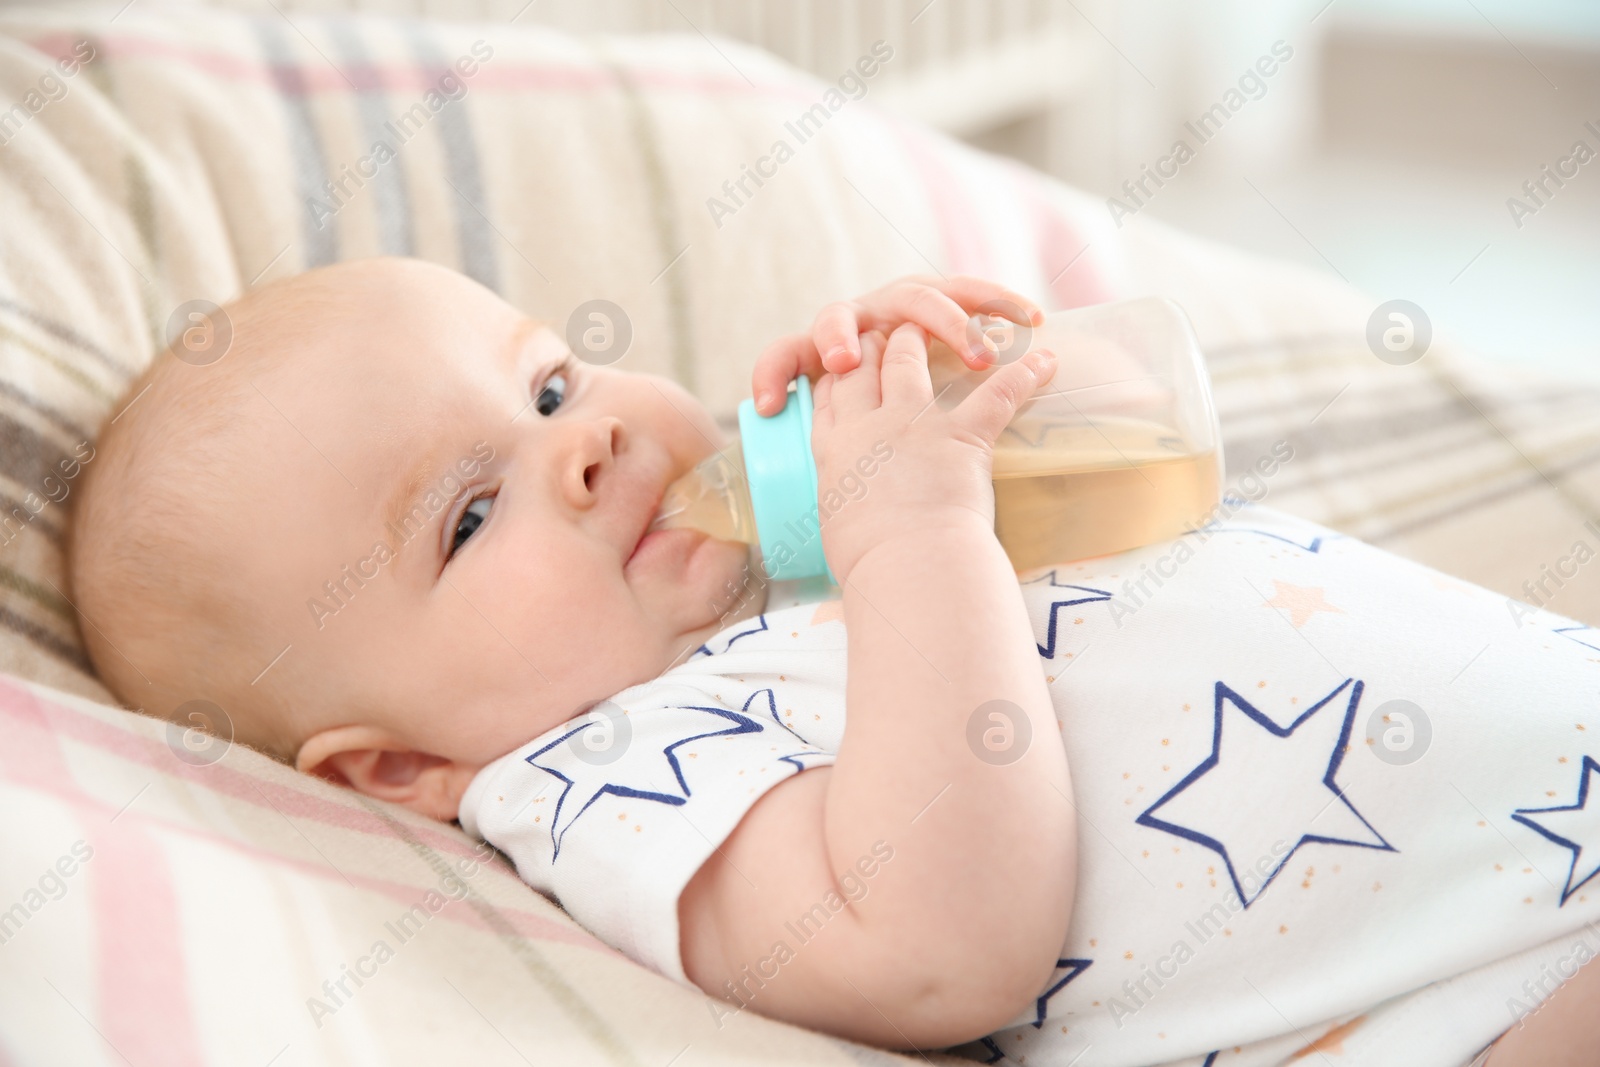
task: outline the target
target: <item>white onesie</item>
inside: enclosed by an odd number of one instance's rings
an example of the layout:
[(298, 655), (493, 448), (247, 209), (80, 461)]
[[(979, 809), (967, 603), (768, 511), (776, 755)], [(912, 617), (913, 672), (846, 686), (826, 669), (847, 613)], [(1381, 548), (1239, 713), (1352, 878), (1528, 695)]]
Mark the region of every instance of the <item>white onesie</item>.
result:
[[(1068, 758), (1079, 825), (1079, 883), (1069, 932), (1050, 982), (1010, 1026), (963, 1050), (976, 1058), (1061, 1067), (1325, 1063), (1460, 1067), (1599, 950), (1600, 801), (1588, 802), (1600, 759), (1600, 633), (1272, 509), (1245, 504), (1228, 519), (1165, 543), (1018, 576)], [(780, 607), (722, 630), (685, 663), (540, 736), (481, 770), (460, 804), (461, 824), (507, 853), (524, 879), (621, 952), (682, 983), (676, 903), (686, 883), (768, 787), (833, 760), (845, 728), (846, 634), (838, 599)], [(974, 709), (974, 758), (1003, 759), (1021, 740), (1005, 721)], [(796, 948), (846, 902), (833, 898), (789, 925)], [(892, 840), (843, 885), (864, 885), (892, 856)], [(756, 964), (773, 978), (782, 959)]]

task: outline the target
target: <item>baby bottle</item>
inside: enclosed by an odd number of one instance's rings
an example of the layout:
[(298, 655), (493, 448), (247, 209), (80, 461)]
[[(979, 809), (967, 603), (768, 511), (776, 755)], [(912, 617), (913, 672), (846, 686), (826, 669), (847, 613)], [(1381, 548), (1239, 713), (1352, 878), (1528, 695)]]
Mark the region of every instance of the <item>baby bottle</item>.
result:
[[(1169, 299), (1147, 298), (1053, 313), (1038, 328), (980, 316), (978, 323), (997, 351), (995, 364), (974, 372), (937, 339), (929, 343), (929, 367), (938, 407), (951, 409), (1002, 365), (1035, 348), (1047, 348), (1057, 355), (1056, 374), (1025, 402), (994, 444), (995, 532), (1017, 572), (1107, 554), (1173, 537), (1205, 522), (1218, 501), (1223, 472), (1218, 424), (1198, 342), (1184, 312)], [(758, 416), (750, 399), (739, 404), (739, 438), (671, 485), (651, 529), (693, 526), (715, 537), (758, 546), (767, 577), (786, 580), (828, 574), (820, 533), (818, 476), (810, 447), (812, 407), (810, 381), (798, 377), (783, 410), (771, 417)], [(830, 515), (870, 489), (877, 464), (893, 464), (891, 441), (886, 457), (863, 457), (858, 477), (819, 490)]]

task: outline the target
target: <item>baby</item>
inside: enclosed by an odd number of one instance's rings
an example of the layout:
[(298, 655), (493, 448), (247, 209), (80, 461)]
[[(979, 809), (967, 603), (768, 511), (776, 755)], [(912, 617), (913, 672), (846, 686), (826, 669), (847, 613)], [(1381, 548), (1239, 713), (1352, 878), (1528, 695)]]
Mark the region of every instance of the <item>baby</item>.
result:
[[(1051, 381), (1055, 359), (1042, 351), (998, 363), (967, 332), (974, 311), (1005, 300), (1036, 324), (1042, 313), (1022, 295), (974, 278), (908, 279), (822, 311), (810, 332), (773, 343), (754, 370), (758, 411), (774, 414), (796, 374), (815, 378), (814, 452), (820, 485), (865, 484), (822, 523), (823, 550), (843, 594), (820, 602), (760, 577), (748, 548), (689, 530), (646, 532), (667, 485), (727, 442), (702, 405), (672, 381), (577, 360), (557, 334), (456, 273), (415, 261), (371, 259), (263, 286), (230, 306), (232, 348), (207, 367), (160, 355), (105, 427), (71, 522), (71, 572), (88, 650), (101, 676), (126, 704), (166, 718), (197, 697), (226, 708), (239, 738), (310, 773), (481, 834), (596, 934), (657, 971), (711, 993), (718, 1022), (742, 1009), (899, 1049), (968, 1045), (977, 1057), (1043, 1064), (1275, 1064), (1316, 1052), (1342, 1063), (1463, 1064), (1505, 1032), (1493, 1064), (1540, 1062), (1593, 1036), (1594, 967), (1520, 1024), (1590, 953), (1586, 924), (1600, 914), (1600, 807), (1586, 824), (1598, 634), (1546, 612), (1507, 613), (1503, 598), (1234, 496), (1210, 523), (1170, 542), (1018, 575), (993, 534), (992, 446), (1020, 405)], [(926, 358), (931, 335), (991, 374), (956, 407), (936, 405)], [(1393, 738), (1400, 722), (1432, 735), (1419, 760)], [(1294, 453), (1283, 441), (1256, 469), (1266, 475)]]

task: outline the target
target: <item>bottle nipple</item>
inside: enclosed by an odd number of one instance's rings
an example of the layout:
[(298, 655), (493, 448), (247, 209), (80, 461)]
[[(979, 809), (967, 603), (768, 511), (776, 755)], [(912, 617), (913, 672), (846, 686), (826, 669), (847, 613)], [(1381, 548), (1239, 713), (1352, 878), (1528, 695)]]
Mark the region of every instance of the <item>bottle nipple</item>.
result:
[(758, 543), (740, 447), (737, 438), (720, 452), (712, 455), (668, 486), (656, 515), (649, 526), (651, 530), (690, 527), (698, 529), (717, 539), (754, 544)]

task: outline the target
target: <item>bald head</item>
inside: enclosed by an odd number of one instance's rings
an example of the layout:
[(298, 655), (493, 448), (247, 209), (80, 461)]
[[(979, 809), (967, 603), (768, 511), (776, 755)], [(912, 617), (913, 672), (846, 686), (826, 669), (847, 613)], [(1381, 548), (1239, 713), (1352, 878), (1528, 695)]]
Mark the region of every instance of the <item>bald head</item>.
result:
[(208, 700), (227, 711), (240, 740), (283, 758), (293, 758), (298, 664), (292, 659), (259, 676), (288, 640), (264, 631), (284, 606), (260, 603), (261, 577), (271, 586), (271, 561), (245, 549), (261, 536), (260, 515), (238, 498), (242, 486), (308, 444), (270, 400), (316, 388), (319, 365), (337, 357), (339, 329), (375, 309), (412, 302), (469, 283), (452, 272), (413, 260), (364, 260), (317, 270), (264, 286), (226, 306), (204, 336), (183, 337), (158, 355), (118, 403), (96, 442), (96, 454), (75, 497), (69, 537), (69, 573), (89, 655), (101, 678), (126, 705), (169, 720), (189, 701)]

